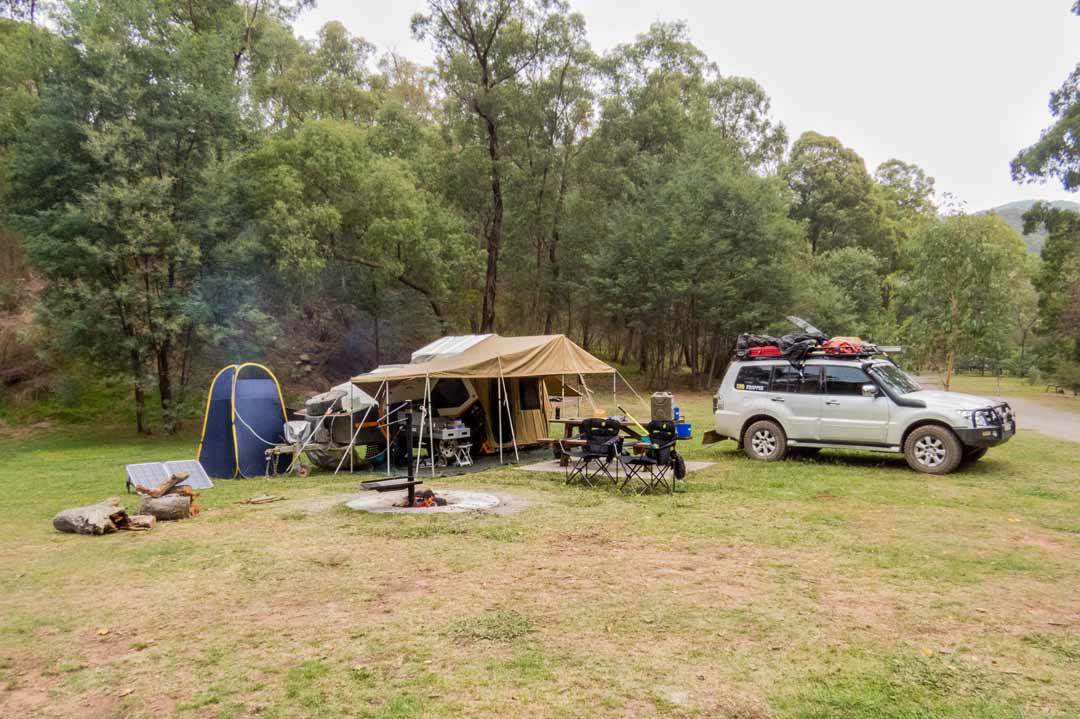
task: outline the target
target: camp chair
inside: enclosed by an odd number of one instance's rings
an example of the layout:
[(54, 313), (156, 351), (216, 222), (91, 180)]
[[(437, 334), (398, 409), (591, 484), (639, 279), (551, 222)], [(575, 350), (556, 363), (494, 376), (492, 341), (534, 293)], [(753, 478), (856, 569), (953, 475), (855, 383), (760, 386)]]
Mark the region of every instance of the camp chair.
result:
[(584, 446), (568, 449), (560, 448), (569, 459), (566, 471), (566, 484), (578, 481), (590, 486), (595, 486), (596, 480), (605, 477), (617, 486), (618, 463), (615, 464), (615, 476), (611, 472), (611, 462), (617, 459), (621, 452), (622, 438), (620, 434), (621, 425), (617, 420), (606, 418), (589, 418), (584, 420), (581, 426), (581, 434), (576, 438), (585, 442)]
[(674, 479), (672, 473), (676, 458), (675, 449), (677, 434), (675, 423), (670, 420), (652, 420), (646, 426), (651, 447), (639, 455), (623, 455), (619, 458), (624, 470), (625, 477), (619, 488), (623, 489), (628, 488), (639, 493), (650, 491), (662, 487), (672, 494), (674, 490)]

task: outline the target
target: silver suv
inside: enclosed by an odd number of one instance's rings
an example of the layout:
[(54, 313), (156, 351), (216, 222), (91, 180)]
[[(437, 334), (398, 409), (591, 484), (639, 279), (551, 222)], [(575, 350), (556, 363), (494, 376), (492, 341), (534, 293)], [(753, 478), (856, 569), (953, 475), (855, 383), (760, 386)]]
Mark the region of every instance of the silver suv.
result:
[(797, 366), (786, 360), (741, 359), (732, 361), (714, 398), (715, 431), (705, 433), (704, 444), (733, 438), (750, 458), (768, 461), (783, 459), (789, 453), (811, 454), (822, 448), (840, 448), (904, 454), (909, 466), (919, 472), (947, 474), (964, 462), (980, 459), (990, 447), (1006, 442), (1015, 432), (1015, 416), (1008, 404), (970, 395), (924, 389), (889, 360), (818, 358)]

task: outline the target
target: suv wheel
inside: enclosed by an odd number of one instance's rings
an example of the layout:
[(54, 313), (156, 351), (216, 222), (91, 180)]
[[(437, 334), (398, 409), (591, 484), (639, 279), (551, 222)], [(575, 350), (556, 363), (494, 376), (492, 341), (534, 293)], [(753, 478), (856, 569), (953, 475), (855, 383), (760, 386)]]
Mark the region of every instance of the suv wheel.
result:
[(776, 423), (770, 420), (760, 420), (750, 425), (746, 430), (743, 436), (743, 448), (748, 457), (759, 460), (768, 461), (776, 461), (784, 458), (787, 452), (787, 440), (782, 428)]
[(988, 451), (988, 447), (970, 447), (964, 449), (962, 460), (964, 462), (975, 462), (982, 458)]
[(953, 432), (943, 427), (932, 425), (927, 425), (916, 429), (909, 434), (904, 447), (904, 455), (909, 466), (918, 472), (942, 475), (952, 472), (960, 463), (963, 457), (963, 447)]

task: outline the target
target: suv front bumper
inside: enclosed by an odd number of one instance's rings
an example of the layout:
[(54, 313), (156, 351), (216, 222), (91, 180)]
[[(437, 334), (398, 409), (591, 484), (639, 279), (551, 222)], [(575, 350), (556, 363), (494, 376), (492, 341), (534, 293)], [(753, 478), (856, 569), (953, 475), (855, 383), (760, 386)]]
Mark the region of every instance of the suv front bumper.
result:
[(975, 428), (954, 428), (955, 433), (963, 445), (970, 447), (990, 447), (1002, 444), (1010, 439), (1015, 433), (1015, 422), (1008, 422), (1002, 426)]

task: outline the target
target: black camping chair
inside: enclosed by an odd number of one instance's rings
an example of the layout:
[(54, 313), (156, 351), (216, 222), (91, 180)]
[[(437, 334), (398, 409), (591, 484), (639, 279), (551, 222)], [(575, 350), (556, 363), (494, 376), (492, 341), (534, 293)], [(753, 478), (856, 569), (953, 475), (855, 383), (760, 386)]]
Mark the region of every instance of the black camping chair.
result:
[(620, 488), (642, 493), (662, 487), (670, 493), (674, 491), (673, 469), (678, 459), (676, 451), (677, 432), (674, 421), (669, 420), (652, 420), (645, 427), (652, 446), (640, 455), (620, 455), (620, 462), (623, 466), (625, 478)]
[(590, 486), (595, 486), (597, 479), (605, 478), (617, 485), (618, 462), (614, 465), (615, 475), (611, 473), (611, 464), (621, 455), (622, 449), (621, 425), (617, 420), (606, 418), (590, 418), (583, 421), (580, 435), (576, 438), (586, 443), (582, 446), (564, 450), (560, 441), (560, 449), (569, 458), (566, 471), (566, 484), (578, 481)]

